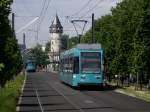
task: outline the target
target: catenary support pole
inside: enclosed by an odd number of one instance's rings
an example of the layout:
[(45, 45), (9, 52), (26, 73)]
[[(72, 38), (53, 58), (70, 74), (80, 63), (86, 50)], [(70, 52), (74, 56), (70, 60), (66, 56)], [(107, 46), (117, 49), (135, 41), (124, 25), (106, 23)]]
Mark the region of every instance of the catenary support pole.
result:
[(92, 43), (96, 42), (95, 41), (94, 36), (94, 13), (92, 13)]
[(15, 15), (16, 14), (12, 13), (12, 27), (13, 35), (15, 38)]

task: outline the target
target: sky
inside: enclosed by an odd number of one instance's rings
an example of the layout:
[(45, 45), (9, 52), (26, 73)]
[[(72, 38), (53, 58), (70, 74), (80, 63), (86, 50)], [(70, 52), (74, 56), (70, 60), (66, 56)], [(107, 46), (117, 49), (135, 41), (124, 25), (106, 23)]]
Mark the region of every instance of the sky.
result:
[[(72, 23), (69, 21), (74, 20), (84, 20), (88, 21), (85, 27), (84, 34), (91, 26), (91, 16), (93, 12), (95, 16), (95, 19), (102, 18), (100, 17), (111, 13), (111, 8), (116, 6), (117, 3), (121, 1), (122, 0), (14, 0), (14, 1), (11, 7), (12, 8), (12, 12), (15, 13), (15, 29), (18, 42), (22, 44), (23, 38), (23, 33), (25, 33), (26, 37), (26, 42), (27, 48), (29, 48), (33, 47), (38, 43), (44, 45), (49, 41), (50, 41), (51, 36), (50, 38), (49, 28), (51, 24), (55, 17), (56, 12), (60, 20), (64, 30), (64, 34), (66, 34), (70, 36), (68, 37), (76, 36), (77, 34)], [(77, 29), (79, 34), (81, 34), (84, 23), (82, 22), (77, 22), (79, 23), (75, 23), (75, 25)]]

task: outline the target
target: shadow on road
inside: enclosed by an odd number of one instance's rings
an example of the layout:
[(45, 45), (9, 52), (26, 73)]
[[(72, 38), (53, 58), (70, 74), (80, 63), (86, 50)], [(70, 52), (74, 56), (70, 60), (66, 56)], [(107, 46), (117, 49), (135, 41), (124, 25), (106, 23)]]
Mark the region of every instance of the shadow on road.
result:
[(64, 83), (64, 85), (76, 90), (81, 91), (112, 91), (119, 88), (121, 87), (109, 85), (103, 86), (87, 85), (82, 85), (78, 87), (74, 87), (67, 84), (63, 82), (61, 82), (63, 85)]
[(73, 86), (74, 89), (82, 91), (112, 91), (120, 87), (108, 85), (106, 86), (82, 86), (75, 88)]

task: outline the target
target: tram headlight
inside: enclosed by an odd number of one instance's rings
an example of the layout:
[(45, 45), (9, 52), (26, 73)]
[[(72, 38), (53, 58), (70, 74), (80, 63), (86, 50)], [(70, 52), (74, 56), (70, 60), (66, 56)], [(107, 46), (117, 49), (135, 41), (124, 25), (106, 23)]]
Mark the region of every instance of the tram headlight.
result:
[(73, 75), (73, 78), (76, 78), (76, 75)]

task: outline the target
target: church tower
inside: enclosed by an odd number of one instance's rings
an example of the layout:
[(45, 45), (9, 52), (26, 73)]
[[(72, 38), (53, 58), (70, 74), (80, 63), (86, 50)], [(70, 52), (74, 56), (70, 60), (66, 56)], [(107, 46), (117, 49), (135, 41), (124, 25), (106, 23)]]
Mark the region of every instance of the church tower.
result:
[(63, 28), (61, 24), (57, 14), (56, 15), (54, 20), (53, 20), (49, 30), (51, 39), (51, 44), (50, 51), (51, 49), (49, 56), (50, 59), (52, 63), (51, 62), (50, 69), (53, 71), (58, 71), (59, 67), (59, 60), (60, 62), (59, 57), (61, 49), (61, 35), (63, 32)]
[(61, 43), (60, 38), (61, 40), (61, 35), (63, 32), (63, 28), (61, 24), (57, 14), (56, 15), (56, 16), (51, 25), (50, 28), (51, 43), (51, 52), (55, 52), (56, 53), (60, 52), (61, 48)]

